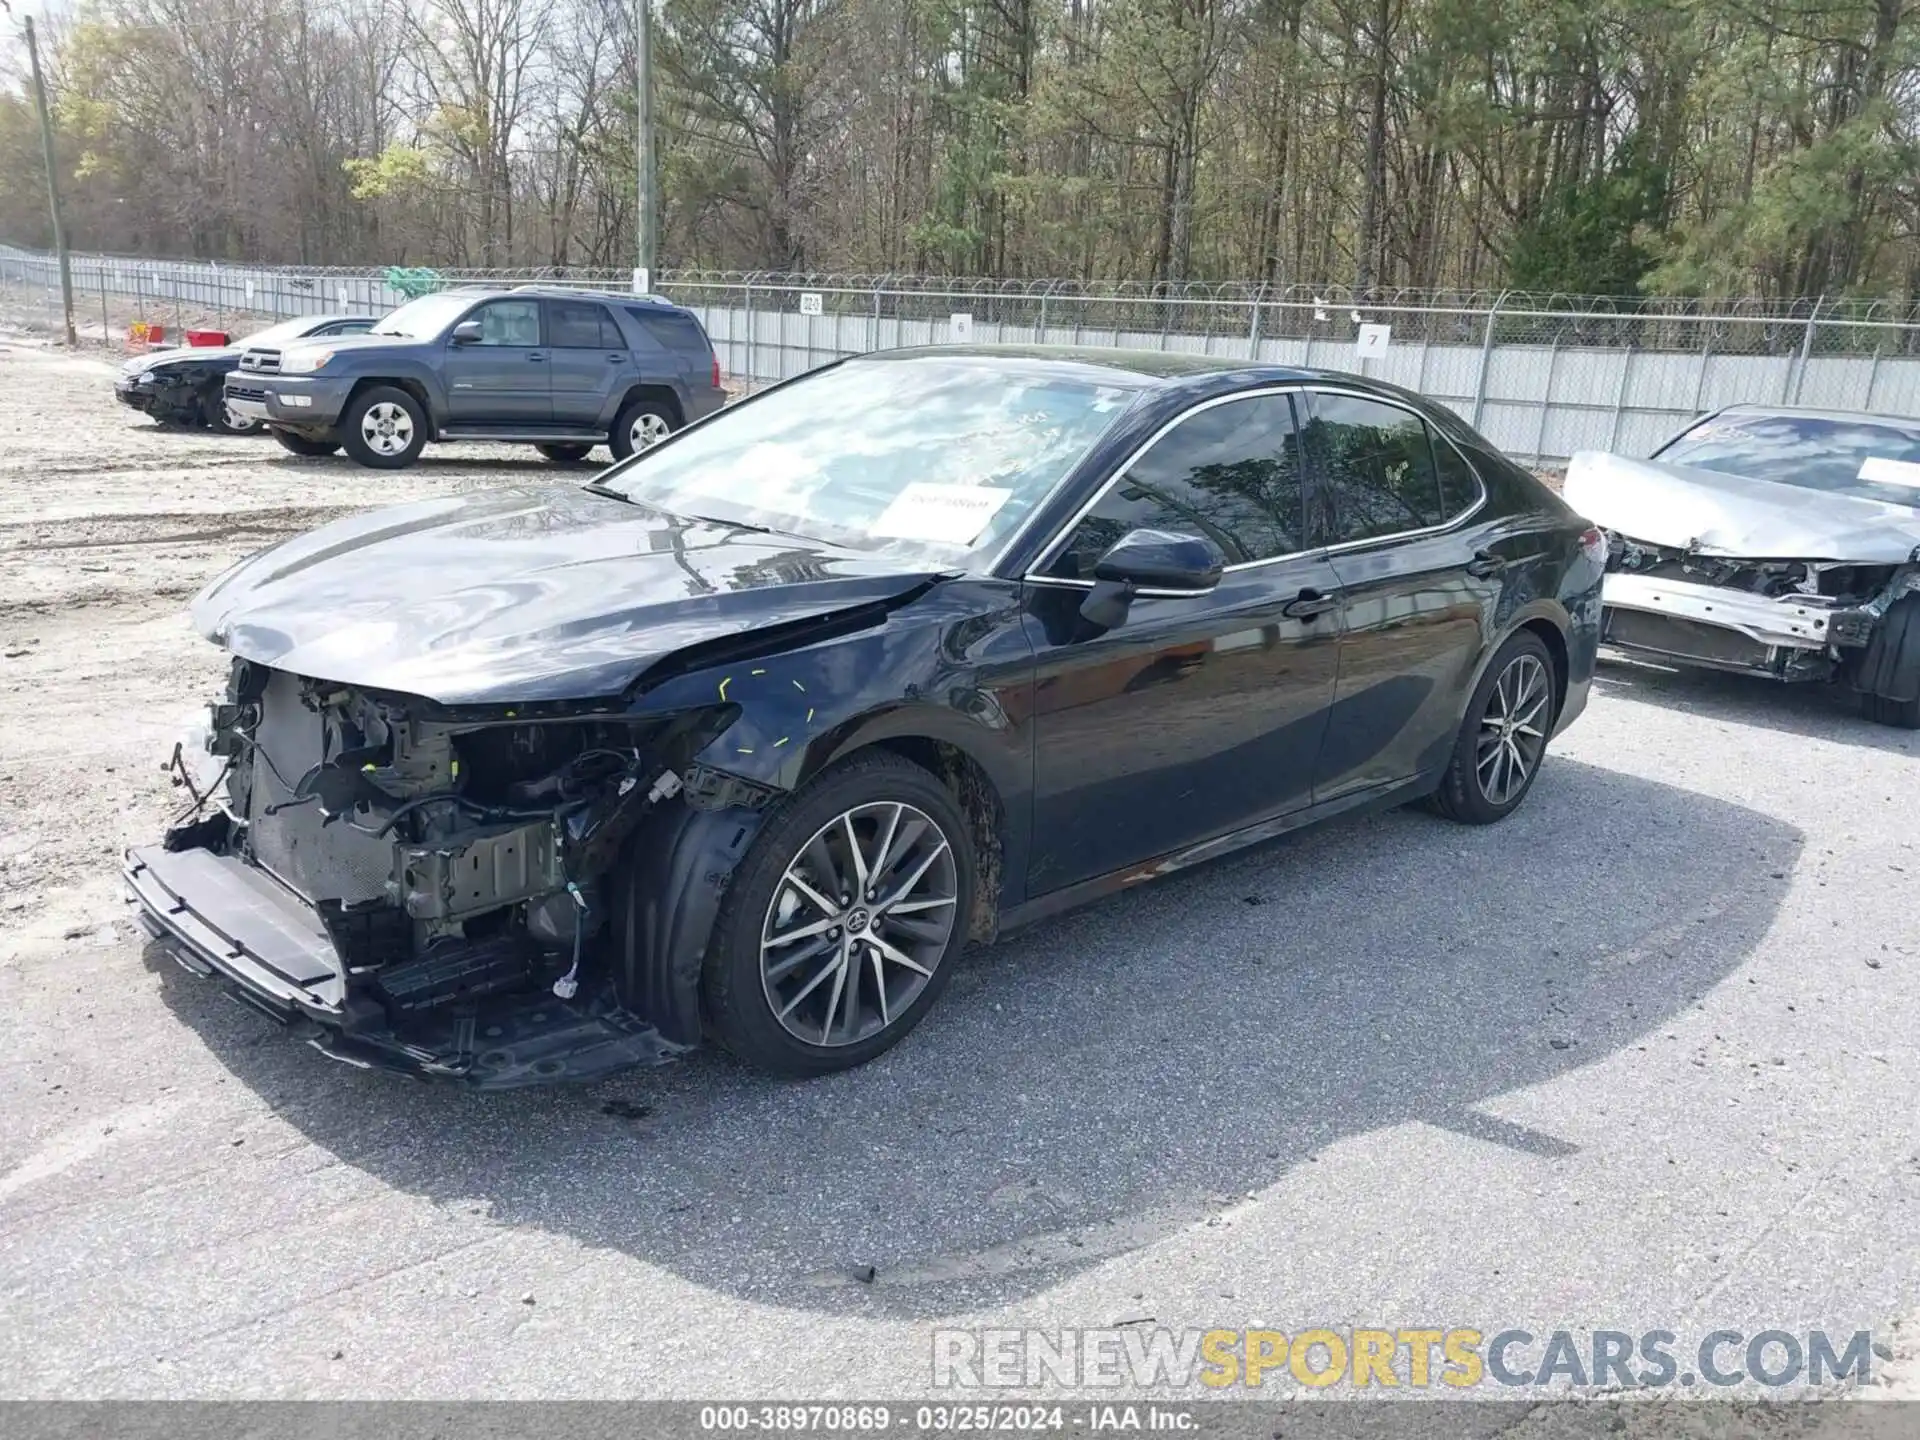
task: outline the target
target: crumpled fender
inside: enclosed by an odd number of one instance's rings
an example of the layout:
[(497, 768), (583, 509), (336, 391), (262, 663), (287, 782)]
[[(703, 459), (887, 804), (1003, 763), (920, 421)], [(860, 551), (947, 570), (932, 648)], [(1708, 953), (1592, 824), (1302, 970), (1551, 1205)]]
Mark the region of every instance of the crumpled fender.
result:
[(1014, 612), (1019, 588), (1009, 582), (963, 581), (932, 591), (911, 612), (875, 613), (848, 627), (829, 616), (816, 639), (790, 635), (768, 640), (777, 653), (726, 659), (656, 680), (629, 698), (630, 714), (641, 715), (727, 707), (733, 717), (693, 758), (683, 799), (652, 811), (628, 844), (632, 860), (615, 883), (612, 961), (622, 1001), (676, 1043), (693, 1043), (700, 1035), (700, 971), (730, 881), (775, 806), (843, 755), (889, 737), (944, 740), (971, 758), (992, 781), (1008, 811), (1001, 839), (1005, 875), (1023, 875), (1032, 742), (1026, 719), (1032, 653), (1019, 627), (982, 610), (980, 587), (988, 587)]

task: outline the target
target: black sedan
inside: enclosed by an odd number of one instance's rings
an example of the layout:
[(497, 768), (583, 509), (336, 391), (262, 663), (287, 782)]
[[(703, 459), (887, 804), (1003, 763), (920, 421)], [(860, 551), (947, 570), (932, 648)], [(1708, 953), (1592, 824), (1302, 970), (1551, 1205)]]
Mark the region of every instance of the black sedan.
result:
[(1326, 818), (1419, 800), (1467, 824), (1501, 820), (1524, 801), (1552, 736), (1586, 705), (1600, 624), (1604, 540), (1446, 409), (1389, 386), (1343, 375), (1127, 352), (944, 348), (849, 359), (759, 395), (576, 487), (550, 486), (435, 499), (343, 520), (235, 565), (194, 601), (195, 626), (232, 654), (228, 694), (174, 760), (193, 813), (161, 843), (131, 851), (125, 873), (156, 941), (342, 1058), (495, 1087), (580, 1077), (672, 1055), (708, 1036), (768, 1070), (813, 1075), (872, 1059), (918, 1023), (948, 980), (958, 950), (1118, 889)]
[(224, 376), (237, 367), (243, 352), (251, 346), (280, 344), (294, 339), (364, 334), (378, 318), (360, 315), (319, 315), (287, 320), (224, 346), (192, 346), (148, 352), (125, 362), (116, 378), (115, 391), (118, 401), (167, 425), (209, 426), (228, 434), (254, 434), (265, 428), (260, 421), (228, 411), (223, 391)]

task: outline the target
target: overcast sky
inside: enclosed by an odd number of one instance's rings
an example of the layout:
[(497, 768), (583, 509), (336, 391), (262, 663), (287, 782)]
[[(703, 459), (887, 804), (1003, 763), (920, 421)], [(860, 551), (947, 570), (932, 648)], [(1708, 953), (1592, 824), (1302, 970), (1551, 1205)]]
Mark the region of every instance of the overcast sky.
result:
[(9, 88), (25, 88), (28, 68), (22, 21), (29, 14), (35, 18), (37, 30), (44, 32), (47, 17), (63, 15), (69, 7), (64, 0), (3, 0), (8, 9), (0, 9), (0, 85)]

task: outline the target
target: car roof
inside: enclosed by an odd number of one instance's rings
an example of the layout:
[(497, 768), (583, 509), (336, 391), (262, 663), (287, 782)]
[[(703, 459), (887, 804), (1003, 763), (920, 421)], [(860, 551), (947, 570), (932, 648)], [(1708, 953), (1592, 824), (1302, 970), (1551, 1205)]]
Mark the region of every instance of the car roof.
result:
[(1371, 377), (1339, 371), (1186, 352), (1092, 346), (1005, 345), (934, 345), (873, 352), (849, 358), (849, 363), (879, 363), (960, 357), (999, 363), (1030, 375), (1036, 371), (1056, 370), (1062, 380), (1072, 377), (1175, 399), (1200, 399), (1263, 386), (1328, 383), (1417, 409), (1429, 418), (1456, 419), (1446, 407), (1403, 387)]
[(657, 295), (643, 295), (613, 290), (604, 290), (575, 286), (527, 283), (508, 287), (486, 286), (460, 287), (463, 293), (507, 296), (512, 295), (527, 295), (550, 299), (589, 299), (676, 314), (688, 313), (685, 308)]
[(1891, 413), (1835, 408), (1739, 403), (1724, 407), (1715, 414), (1735, 416), (1771, 416), (1828, 420), (1847, 422), (1868, 422), (1892, 425), (1910, 429), (1920, 426), (1920, 419)]
[(871, 352), (853, 358), (861, 362), (886, 362), (962, 358), (1009, 361), (1009, 368), (1057, 365), (1063, 372), (1094, 367), (1133, 377), (1145, 388), (1157, 384), (1230, 374), (1245, 376), (1251, 382), (1357, 378), (1326, 371), (1185, 352), (1091, 346), (1008, 345), (932, 345)]

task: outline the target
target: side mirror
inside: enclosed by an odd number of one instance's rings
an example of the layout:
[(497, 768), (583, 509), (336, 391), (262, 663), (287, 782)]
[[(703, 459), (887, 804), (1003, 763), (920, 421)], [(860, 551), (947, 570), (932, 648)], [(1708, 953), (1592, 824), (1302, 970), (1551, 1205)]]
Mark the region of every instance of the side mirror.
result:
[(455, 325), (451, 332), (451, 341), (456, 344), (473, 344), (482, 340), (483, 334), (481, 322), (477, 320), (464, 320)]
[(1199, 596), (1217, 587), (1225, 565), (1225, 556), (1215, 543), (1201, 536), (1147, 529), (1135, 529), (1116, 542), (1096, 561), (1094, 586), (1080, 612), (1091, 623), (1110, 630), (1123, 621), (1133, 598), (1141, 590)]

